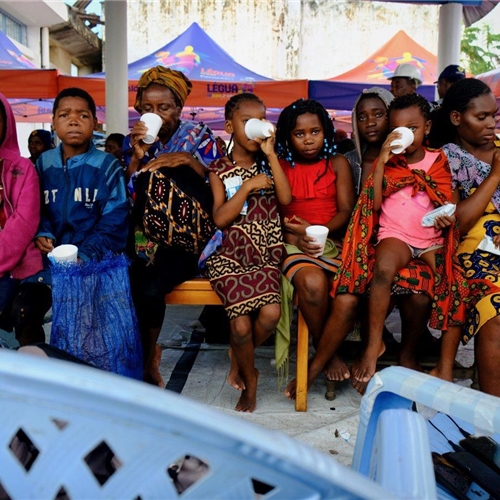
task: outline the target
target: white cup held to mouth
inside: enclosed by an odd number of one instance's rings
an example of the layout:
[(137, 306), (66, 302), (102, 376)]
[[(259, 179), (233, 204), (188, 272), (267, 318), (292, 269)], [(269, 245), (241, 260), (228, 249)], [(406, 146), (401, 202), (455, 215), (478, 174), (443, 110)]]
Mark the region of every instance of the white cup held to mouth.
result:
[(393, 130), (393, 132), (398, 132), (401, 134), (401, 138), (393, 140), (390, 145), (391, 149), (394, 154), (400, 154), (408, 147), (413, 143), (414, 139), (414, 134), (409, 128), (405, 127), (398, 127)]
[(146, 113), (140, 116), (140, 121), (144, 122), (148, 130), (146, 135), (142, 141), (147, 144), (151, 144), (155, 142), (157, 136), (162, 125), (162, 118), (158, 115), (154, 113)]
[(321, 244), (321, 248), (318, 252), (317, 256), (323, 255), (325, 245), (329, 232), (328, 227), (320, 225), (311, 225), (306, 228), (306, 234), (311, 237), (315, 238), (317, 244)]
[(245, 133), (249, 140), (253, 140), (256, 138), (265, 139), (271, 136), (274, 130), (274, 126), (270, 123), (259, 119), (252, 118), (247, 121), (245, 125)]
[(47, 255), (49, 259), (52, 263), (73, 263), (77, 261), (78, 253), (78, 247), (74, 245), (70, 244), (64, 244), (56, 247)]

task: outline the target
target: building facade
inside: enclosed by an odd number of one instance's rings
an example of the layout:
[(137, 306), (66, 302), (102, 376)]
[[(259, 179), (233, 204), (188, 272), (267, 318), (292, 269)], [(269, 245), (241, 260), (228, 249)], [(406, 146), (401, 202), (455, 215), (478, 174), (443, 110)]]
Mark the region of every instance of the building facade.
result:
[(432, 53), (437, 54), (439, 5), (419, 5), (357, 0), (137, 0), (128, 2), (128, 60), (133, 61), (139, 59), (163, 46), (184, 31), (192, 22), (196, 22), (239, 63), (257, 73), (276, 79), (323, 79), (333, 77), (351, 69), (361, 63), (401, 29)]

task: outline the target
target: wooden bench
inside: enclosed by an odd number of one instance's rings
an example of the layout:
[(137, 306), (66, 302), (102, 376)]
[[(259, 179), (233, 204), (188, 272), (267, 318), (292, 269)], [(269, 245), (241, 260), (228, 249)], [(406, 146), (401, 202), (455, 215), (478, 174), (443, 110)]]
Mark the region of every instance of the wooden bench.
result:
[[(165, 300), (166, 304), (175, 305), (221, 305), (221, 301), (217, 295), (213, 290), (208, 279), (202, 278), (195, 278), (176, 286), (172, 292), (166, 295)], [(307, 411), (307, 386), (308, 364), (308, 351), (309, 335), (306, 323), (302, 315), (299, 310), (298, 317), (296, 378), (297, 385), (296, 390), (295, 411)]]

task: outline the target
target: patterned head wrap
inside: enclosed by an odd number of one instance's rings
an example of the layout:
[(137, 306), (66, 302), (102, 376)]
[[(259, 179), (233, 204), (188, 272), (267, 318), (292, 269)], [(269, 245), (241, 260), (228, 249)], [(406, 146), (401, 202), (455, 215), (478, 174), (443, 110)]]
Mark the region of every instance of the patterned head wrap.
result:
[(136, 101), (133, 107), (139, 112), (141, 112), (141, 101), (144, 90), (151, 84), (156, 84), (167, 87), (173, 94), (175, 98), (183, 108), (186, 99), (192, 88), (192, 84), (188, 78), (181, 72), (160, 66), (157, 66), (150, 69), (144, 73), (139, 80)]

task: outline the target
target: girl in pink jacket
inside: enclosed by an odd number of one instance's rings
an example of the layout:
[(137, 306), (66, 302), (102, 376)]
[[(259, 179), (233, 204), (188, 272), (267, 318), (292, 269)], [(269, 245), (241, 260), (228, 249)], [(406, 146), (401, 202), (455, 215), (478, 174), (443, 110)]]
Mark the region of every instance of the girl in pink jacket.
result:
[(37, 342), (44, 342), (45, 338), (42, 327), (43, 318), (51, 303), (50, 290), (45, 285), (25, 280), (43, 269), (41, 252), (35, 247), (33, 241), (40, 219), (40, 192), (38, 175), (32, 163), (28, 159), (21, 157), (17, 139), (16, 127), (13, 112), (6, 98), (0, 93), (0, 328), (10, 331), (15, 327), (16, 337), (21, 345)]

